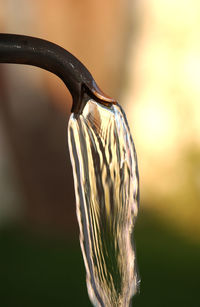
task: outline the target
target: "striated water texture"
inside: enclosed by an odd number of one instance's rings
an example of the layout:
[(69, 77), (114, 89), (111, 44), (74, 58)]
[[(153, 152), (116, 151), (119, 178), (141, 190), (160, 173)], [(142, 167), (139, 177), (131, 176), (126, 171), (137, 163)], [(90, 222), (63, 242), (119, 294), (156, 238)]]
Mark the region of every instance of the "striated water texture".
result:
[(89, 296), (94, 306), (129, 306), (131, 298), (137, 291), (138, 279), (135, 261), (135, 255), (133, 241), (133, 230), (135, 221), (138, 211), (138, 191), (139, 187), (136, 155), (134, 146), (125, 115), (119, 104), (108, 107), (89, 99), (81, 115), (77, 115), (71, 114), (68, 130), (68, 137), (71, 159), (73, 170), (78, 219), (80, 230), (80, 242), (86, 270), (87, 285)]

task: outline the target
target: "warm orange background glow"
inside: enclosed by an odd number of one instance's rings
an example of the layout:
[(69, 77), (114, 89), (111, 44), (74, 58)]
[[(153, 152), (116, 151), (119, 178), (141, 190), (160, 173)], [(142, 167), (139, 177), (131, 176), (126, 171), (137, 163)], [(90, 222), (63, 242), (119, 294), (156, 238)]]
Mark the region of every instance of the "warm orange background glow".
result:
[[(11, 1), (0, 1), (0, 21), (1, 31), (31, 35), (45, 38), (61, 45), (76, 55), (88, 67), (103, 90), (110, 95), (118, 99), (125, 109), (137, 148), (140, 170), (142, 207), (148, 206), (157, 212), (167, 223), (171, 223), (183, 234), (198, 238), (200, 230), (199, 216), (200, 212), (200, 126), (199, 122), (200, 112), (200, 42), (199, 38), (200, 26), (200, 5), (198, 0), (184, 1), (83, 1), (61, 1)], [(41, 70), (29, 67), (8, 66), (2, 75), (6, 81), (11, 110), (16, 120), (22, 123), (23, 129), (33, 130), (44, 122), (48, 105), (40, 101), (50, 96), (55, 108), (64, 115), (71, 107), (70, 96), (63, 84), (55, 77)], [(3, 166), (6, 162), (6, 154), (2, 148), (0, 154)]]
[(199, 221), (200, 211), (200, 42), (199, 38), (200, 30), (200, 1), (161, 1), (143, 1), (138, 5), (141, 16), (137, 38), (132, 40), (128, 72), (128, 86), (124, 90), (124, 101), (129, 120), (136, 142), (140, 165), (141, 175), (141, 193), (145, 203), (155, 208), (159, 214), (165, 217), (185, 233), (199, 238), (200, 225)]

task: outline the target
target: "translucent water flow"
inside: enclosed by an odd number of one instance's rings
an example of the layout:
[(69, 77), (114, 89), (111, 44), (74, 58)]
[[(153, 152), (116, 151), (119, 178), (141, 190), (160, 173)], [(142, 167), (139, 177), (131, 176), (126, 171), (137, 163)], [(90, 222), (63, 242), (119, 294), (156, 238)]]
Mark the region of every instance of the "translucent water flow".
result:
[(124, 112), (119, 105), (114, 105), (107, 107), (93, 100), (89, 100), (85, 106), (81, 115), (76, 115), (72, 113), (69, 121), (68, 132), (68, 137), (71, 161), (72, 162), (78, 219), (80, 231), (80, 242), (86, 270), (86, 276), (88, 292), (90, 298), (94, 306), (129, 306), (131, 298), (137, 291), (138, 279), (135, 261), (135, 255), (133, 241), (133, 230), (135, 221), (138, 211), (138, 193), (139, 185), (138, 180), (137, 161), (135, 149)]

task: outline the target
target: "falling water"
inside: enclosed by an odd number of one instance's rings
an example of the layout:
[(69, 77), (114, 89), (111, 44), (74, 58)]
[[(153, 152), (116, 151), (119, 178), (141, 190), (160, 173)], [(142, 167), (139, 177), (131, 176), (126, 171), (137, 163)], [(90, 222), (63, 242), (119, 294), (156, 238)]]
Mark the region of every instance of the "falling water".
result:
[(133, 230), (138, 210), (138, 177), (136, 153), (124, 112), (119, 105), (114, 105), (107, 107), (93, 100), (89, 100), (85, 106), (81, 115), (76, 115), (72, 113), (69, 121), (68, 136), (70, 154), (73, 170), (78, 219), (80, 230), (80, 242), (86, 270), (87, 280), (87, 285), (89, 296), (94, 306), (116, 307), (120, 306), (124, 307), (129, 306), (131, 298), (137, 291), (138, 279), (135, 261), (135, 255), (133, 243)]

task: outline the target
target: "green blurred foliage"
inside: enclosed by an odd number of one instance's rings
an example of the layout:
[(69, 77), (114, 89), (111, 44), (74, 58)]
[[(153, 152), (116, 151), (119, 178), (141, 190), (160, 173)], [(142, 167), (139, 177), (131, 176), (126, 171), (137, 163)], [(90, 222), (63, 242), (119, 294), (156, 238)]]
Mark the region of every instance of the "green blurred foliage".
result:
[[(2, 307), (22, 307), (85, 306), (91, 306), (88, 298), (85, 280), (85, 271), (79, 244), (77, 238), (73, 242), (65, 239), (49, 238), (26, 232), (19, 227), (11, 227), (1, 228), (0, 235), (0, 243), (1, 247), (0, 262), (0, 297)], [(200, 257), (200, 245), (196, 243), (191, 243), (178, 235), (161, 223), (159, 219), (146, 211), (140, 213), (136, 226), (135, 234), (137, 255), (141, 280), (141, 286), (140, 293), (133, 300), (133, 306), (164, 306), (185, 306), (196, 307), (199, 303), (199, 294), (198, 296), (200, 269), (199, 261)]]

